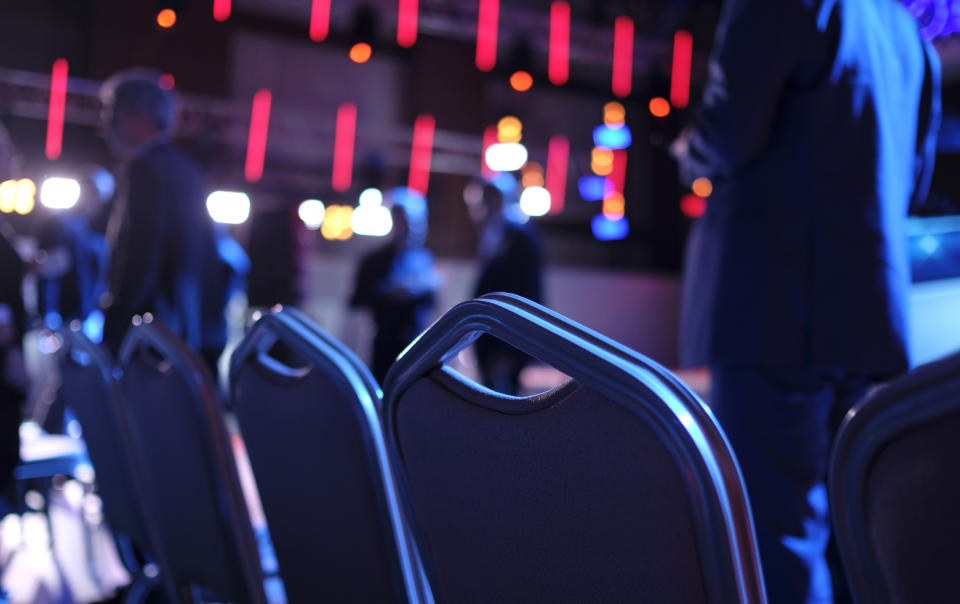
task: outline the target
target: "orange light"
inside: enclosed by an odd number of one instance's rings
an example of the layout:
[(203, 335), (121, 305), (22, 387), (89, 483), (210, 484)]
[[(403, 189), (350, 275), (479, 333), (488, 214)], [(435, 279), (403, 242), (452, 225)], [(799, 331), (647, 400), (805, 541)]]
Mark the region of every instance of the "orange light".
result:
[(670, 105), (668, 101), (661, 97), (652, 98), (649, 104), (649, 110), (654, 117), (661, 118), (668, 116), (670, 113)]
[(360, 42), (351, 47), (349, 54), (350, 59), (356, 63), (360, 63), (361, 64), (367, 62), (371, 57), (372, 53), (372, 49), (370, 45), (364, 42)]
[(604, 123), (609, 126), (616, 125), (622, 125), (625, 120), (625, 108), (620, 102), (608, 102), (604, 107)]
[(176, 12), (171, 9), (167, 8), (162, 10), (157, 14), (156, 21), (161, 28), (172, 28), (176, 22), (177, 18)]
[(517, 118), (513, 116), (506, 116), (499, 121), (497, 125), (497, 140), (501, 143), (519, 143), (522, 139), (522, 122)]
[(521, 182), (524, 188), (535, 187), (544, 187), (544, 177), (542, 165), (537, 162), (532, 161), (523, 166)]
[(614, 155), (613, 151), (604, 149), (594, 148), (591, 153), (591, 168), (594, 173), (600, 176), (609, 176), (613, 171)]
[(617, 220), (624, 217), (625, 203), (623, 195), (618, 193), (615, 193), (603, 200), (602, 212), (604, 216), (611, 220)]
[(692, 190), (694, 194), (700, 197), (705, 198), (709, 197), (713, 191), (713, 186), (711, 181), (708, 178), (702, 177), (696, 179), (692, 184)]
[(517, 71), (512, 74), (510, 78), (510, 84), (513, 89), (519, 92), (524, 92), (530, 89), (533, 84), (533, 78), (527, 71)]

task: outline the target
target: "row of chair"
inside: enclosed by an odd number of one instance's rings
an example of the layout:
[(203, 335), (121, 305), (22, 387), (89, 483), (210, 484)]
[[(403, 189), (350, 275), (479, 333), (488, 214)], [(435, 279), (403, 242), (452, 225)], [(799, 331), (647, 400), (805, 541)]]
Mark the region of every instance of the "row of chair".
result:
[[(227, 405), (236, 418), (252, 465), (288, 602), (502, 602), (548, 601), (765, 602), (748, 502), (737, 463), (716, 421), (698, 397), (663, 367), (601, 335), (520, 297), (494, 294), (456, 306), (408, 347), (389, 372), (382, 391), (356, 356), (294, 309), (277, 309), (260, 317), (231, 357)], [(161, 325), (146, 317), (130, 328), (116, 368), (101, 350), (73, 332), (63, 353), (64, 391), (83, 428), (107, 516), (115, 533), (134, 543), (131, 565), (137, 573), (132, 600), (159, 580), (172, 601), (223, 600), (264, 603), (263, 577), (224, 422), (224, 408), (201, 361)], [(444, 365), (483, 333), (496, 337), (571, 376), (568, 383), (533, 397), (509, 397), (487, 390)], [(856, 506), (840, 496), (836, 515)], [(847, 514), (845, 527), (857, 524), (855, 514)]]

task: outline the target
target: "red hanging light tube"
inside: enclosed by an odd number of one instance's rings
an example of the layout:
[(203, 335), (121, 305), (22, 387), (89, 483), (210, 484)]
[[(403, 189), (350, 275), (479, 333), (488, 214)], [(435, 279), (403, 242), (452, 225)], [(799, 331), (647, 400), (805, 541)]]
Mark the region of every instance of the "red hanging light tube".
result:
[(355, 103), (345, 102), (338, 108), (336, 119), (336, 127), (334, 147), (334, 158), (332, 176), (332, 186), (336, 192), (345, 192), (351, 186), (354, 154), (354, 148), (356, 127), (357, 109)]
[(272, 95), (268, 89), (260, 89), (253, 96), (250, 125), (244, 174), (247, 181), (252, 183), (260, 180), (263, 173), (266, 146), (267, 142)]
[(622, 98), (629, 96), (632, 88), (632, 79), (634, 44), (634, 22), (630, 17), (620, 16), (615, 20), (612, 80), (612, 90), (615, 95)]
[(548, 154), (545, 181), (546, 188), (550, 194), (551, 203), (550, 214), (559, 214), (564, 208), (570, 147), (569, 141), (565, 136), (556, 135), (550, 138), (548, 145)]
[(429, 183), (431, 160), (435, 127), (435, 117), (424, 113), (416, 119), (414, 127), (408, 183), (408, 187), (426, 196)]
[(416, 43), (418, 26), (418, 0), (399, 0), (398, 9), (397, 36), (397, 43), (402, 47), (407, 48), (411, 47)]
[(567, 82), (569, 75), (570, 14), (570, 7), (568, 3), (562, 0), (551, 3), (550, 24), (549, 51), (548, 75), (551, 82), (555, 85), (560, 86)]
[(477, 68), (483, 71), (489, 71), (493, 69), (496, 63), (499, 14), (499, 0), (479, 0), (479, 7), (477, 29), (476, 56), (475, 60)]
[(688, 31), (680, 30), (675, 33), (670, 97), (672, 105), (678, 108), (685, 108), (689, 103), (690, 81), (692, 59), (693, 37)]
[(330, 13), (330, 0), (312, 0), (309, 34), (311, 40), (315, 42), (321, 42), (329, 35)]
[(48, 159), (53, 160), (58, 158), (62, 151), (62, 146), (68, 71), (68, 63), (66, 59), (60, 58), (54, 62), (52, 69), (45, 152)]
[(213, 5), (213, 16), (215, 20), (221, 22), (225, 21), (230, 17), (231, 11), (231, 0), (214, 0)]

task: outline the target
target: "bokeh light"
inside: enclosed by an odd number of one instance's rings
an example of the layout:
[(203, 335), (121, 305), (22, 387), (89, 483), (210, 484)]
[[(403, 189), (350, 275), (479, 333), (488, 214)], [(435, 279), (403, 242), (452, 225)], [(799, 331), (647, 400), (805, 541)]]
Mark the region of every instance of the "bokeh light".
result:
[(661, 118), (668, 116), (671, 110), (669, 102), (665, 98), (659, 97), (654, 97), (649, 103), (649, 108), (650, 112), (654, 117)]

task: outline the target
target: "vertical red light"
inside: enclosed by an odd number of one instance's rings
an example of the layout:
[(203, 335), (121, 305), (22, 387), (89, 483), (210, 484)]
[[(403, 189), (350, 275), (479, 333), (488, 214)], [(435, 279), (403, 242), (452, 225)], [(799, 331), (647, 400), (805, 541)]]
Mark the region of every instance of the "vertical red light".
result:
[(556, 214), (561, 212), (564, 206), (569, 158), (570, 144), (568, 139), (561, 135), (555, 135), (549, 140), (546, 172), (545, 179), (546, 188), (550, 194), (551, 203), (550, 214)]
[(336, 126), (334, 148), (334, 157), (332, 179), (332, 186), (336, 192), (345, 192), (351, 186), (354, 154), (354, 147), (356, 127), (357, 108), (354, 103), (346, 102), (339, 107), (336, 118)]
[(612, 90), (615, 95), (622, 98), (629, 96), (632, 88), (632, 80), (634, 45), (634, 22), (630, 17), (620, 16), (615, 20), (614, 37), (614, 45), (612, 77)]
[(263, 172), (272, 98), (271, 92), (267, 89), (260, 89), (253, 96), (250, 125), (244, 174), (247, 182), (258, 182), (262, 176)]
[(627, 150), (615, 150), (612, 171), (609, 177), (614, 186), (614, 191), (623, 195), (625, 185), (627, 156)]
[(231, 11), (231, 0), (214, 0), (213, 5), (213, 16), (215, 20), (221, 22), (225, 21), (230, 17)]
[(483, 133), (481, 160), (481, 174), (484, 179), (490, 179), (494, 177), (495, 172), (488, 167), (486, 163), (485, 157), (487, 149), (498, 142), (498, 131), (496, 126), (491, 125), (486, 128)]
[(675, 32), (670, 99), (673, 105), (678, 108), (685, 108), (689, 103), (690, 79), (691, 70), (693, 41), (690, 32), (682, 30)]
[(397, 43), (402, 47), (408, 48), (413, 46), (417, 40), (418, 18), (418, 0), (399, 0), (398, 11), (397, 36)]
[(570, 25), (570, 7), (567, 2), (560, 0), (551, 3), (549, 49), (549, 60), (548, 73), (550, 81), (557, 86), (566, 83), (569, 77), (569, 47)]
[(416, 119), (414, 127), (408, 183), (409, 188), (426, 195), (429, 183), (431, 160), (435, 127), (435, 117), (425, 114), (420, 116)]
[(46, 143), (45, 153), (49, 160), (57, 159), (61, 155), (63, 134), (68, 71), (68, 62), (62, 58), (55, 61), (52, 68)]
[(489, 71), (493, 69), (496, 63), (499, 13), (499, 0), (479, 0), (478, 22), (477, 27), (476, 66), (483, 71)]
[(329, 32), (330, 14), (330, 0), (313, 0), (312, 3), (309, 33), (310, 39), (315, 42), (320, 42), (326, 39)]

